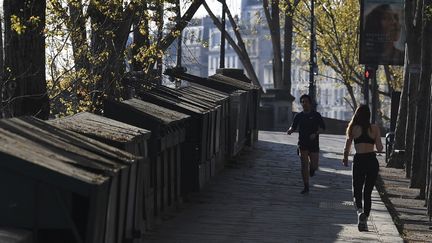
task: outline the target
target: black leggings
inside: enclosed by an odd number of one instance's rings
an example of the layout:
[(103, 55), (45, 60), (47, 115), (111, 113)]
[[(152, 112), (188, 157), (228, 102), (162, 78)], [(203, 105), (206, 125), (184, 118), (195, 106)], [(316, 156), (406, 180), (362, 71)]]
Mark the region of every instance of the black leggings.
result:
[[(362, 209), (363, 207), (365, 215), (369, 216), (371, 208), (371, 194), (377, 178), (379, 168), (379, 164), (377, 159), (375, 153), (371, 153), (357, 154), (354, 155), (353, 168), (353, 195), (357, 209)], [(362, 199), (364, 200), (364, 209), (362, 204)]]

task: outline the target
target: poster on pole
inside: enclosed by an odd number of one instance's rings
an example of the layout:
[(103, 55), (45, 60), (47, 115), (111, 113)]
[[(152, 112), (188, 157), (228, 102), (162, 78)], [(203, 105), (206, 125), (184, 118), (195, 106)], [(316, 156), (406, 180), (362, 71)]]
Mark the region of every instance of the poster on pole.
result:
[(359, 62), (360, 64), (389, 65), (404, 65), (405, 41), (406, 37), (405, 33), (404, 14), (404, 0), (361, 0), (360, 37), (360, 53)]

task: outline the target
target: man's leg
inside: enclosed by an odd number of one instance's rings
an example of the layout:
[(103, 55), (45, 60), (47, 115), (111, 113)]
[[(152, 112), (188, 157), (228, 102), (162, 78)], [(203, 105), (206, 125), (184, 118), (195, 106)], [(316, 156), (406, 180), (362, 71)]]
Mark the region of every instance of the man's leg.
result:
[(319, 154), (318, 150), (317, 152), (314, 151), (309, 153), (310, 161), (310, 168), (309, 172), (311, 177), (314, 176), (315, 171), (318, 169), (319, 165)]
[(300, 148), (301, 170), (302, 176), (302, 177), (304, 184), (304, 188), (302, 192), (300, 193), (307, 193), (309, 190), (309, 151), (304, 149)]

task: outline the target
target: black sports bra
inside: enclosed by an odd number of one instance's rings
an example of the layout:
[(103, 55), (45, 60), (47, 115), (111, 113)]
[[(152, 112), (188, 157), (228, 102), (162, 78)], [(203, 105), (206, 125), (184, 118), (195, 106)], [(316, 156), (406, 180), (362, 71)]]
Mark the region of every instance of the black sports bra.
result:
[(354, 138), (354, 144), (363, 143), (375, 144), (375, 140), (370, 137), (367, 132), (368, 131), (364, 132), (363, 129), (361, 134), (358, 138)]

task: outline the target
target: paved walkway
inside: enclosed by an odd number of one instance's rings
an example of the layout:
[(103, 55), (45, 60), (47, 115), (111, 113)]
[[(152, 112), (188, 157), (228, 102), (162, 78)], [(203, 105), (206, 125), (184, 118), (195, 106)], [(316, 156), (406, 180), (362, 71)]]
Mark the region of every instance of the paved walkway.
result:
[(179, 210), (168, 218), (152, 232), (147, 233), (144, 242), (202, 242), (206, 243), (223, 242), (323, 242), (403, 242), (393, 224), (390, 216), (375, 190), (373, 194), (373, 209), (369, 224), (369, 232), (358, 232), (356, 224), (357, 220), (351, 194), (351, 168), (343, 167), (340, 162), (343, 145), (343, 136), (320, 135), (321, 146), (320, 169), (311, 180), (311, 192), (307, 195), (300, 195), (302, 185), (299, 160), (296, 154), (296, 145), (297, 135), (288, 136), (283, 133), (273, 132), (260, 132), (260, 140), (253, 151), (243, 152), (234, 165), (227, 168), (207, 185), (203, 192), (192, 195), (190, 202), (184, 203)]

